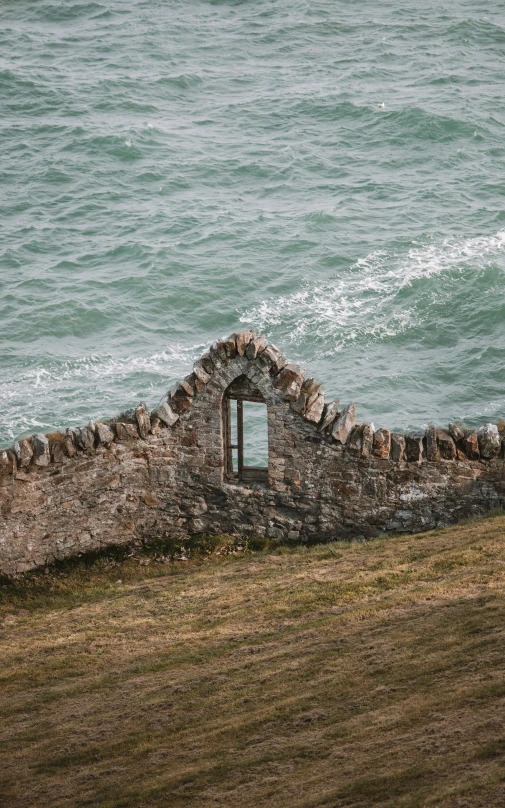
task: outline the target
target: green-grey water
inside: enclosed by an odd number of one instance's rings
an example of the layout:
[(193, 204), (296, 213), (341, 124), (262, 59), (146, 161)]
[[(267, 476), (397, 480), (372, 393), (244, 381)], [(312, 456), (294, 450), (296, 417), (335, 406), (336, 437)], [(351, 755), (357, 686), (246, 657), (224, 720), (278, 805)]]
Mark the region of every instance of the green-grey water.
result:
[(458, 418), (474, 424), (505, 417), (505, 100), (505, 7), (504, 3), (346, 0), (159, 1), (5, 0), (0, 7), (0, 445), (24, 435), (111, 415), (143, 398), (152, 406), (211, 341), (241, 327), (254, 326), (322, 381), (327, 394), (357, 403), (359, 419), (400, 429)]

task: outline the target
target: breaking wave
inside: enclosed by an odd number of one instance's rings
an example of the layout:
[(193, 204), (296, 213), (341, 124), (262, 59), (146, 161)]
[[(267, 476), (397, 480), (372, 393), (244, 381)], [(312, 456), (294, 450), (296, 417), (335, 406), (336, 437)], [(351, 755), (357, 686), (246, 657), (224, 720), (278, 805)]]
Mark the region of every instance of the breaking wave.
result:
[(0, 427), (4, 442), (15, 439), (22, 434), (81, 424), (91, 418), (110, 417), (129, 406), (135, 405), (143, 398), (151, 406), (159, 402), (174, 381), (186, 374), (192, 363), (203, 351), (204, 345), (185, 346), (177, 344), (146, 357), (137, 356), (115, 357), (108, 355), (92, 355), (71, 360), (52, 360), (42, 367), (38, 364), (25, 368), (23, 372), (8, 373), (0, 389), (0, 410), (3, 414)]
[[(473, 279), (475, 273), (495, 264), (505, 256), (505, 230), (492, 235), (464, 239), (448, 238), (437, 244), (413, 244), (406, 254), (377, 250), (358, 260), (345, 272), (322, 284), (306, 283), (301, 289), (291, 294), (263, 300), (259, 305), (246, 311), (240, 318), (242, 322), (254, 324), (260, 332), (274, 330), (278, 339), (301, 346), (309, 335), (331, 343), (331, 351), (340, 350), (356, 342), (385, 340), (406, 332), (423, 321), (436, 295), (438, 305), (446, 298), (451, 298), (451, 287), (465, 282), (465, 272)], [(438, 275), (444, 282), (435, 285), (425, 282)]]

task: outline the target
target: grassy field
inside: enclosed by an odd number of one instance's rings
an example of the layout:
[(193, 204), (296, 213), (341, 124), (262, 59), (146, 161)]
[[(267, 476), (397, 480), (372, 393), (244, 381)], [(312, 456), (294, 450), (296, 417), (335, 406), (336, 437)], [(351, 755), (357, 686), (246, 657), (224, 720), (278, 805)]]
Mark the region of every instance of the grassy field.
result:
[(466, 806), (505, 806), (505, 523), (504, 515), (440, 531), (361, 544), (335, 544), (249, 553), (201, 555), (189, 561), (164, 563), (140, 556), (120, 562), (104, 558), (31, 575), (14, 584), (0, 585), (0, 802), (1, 808), (75, 806), (114, 808), (201, 806), (304, 808), (352, 806)]

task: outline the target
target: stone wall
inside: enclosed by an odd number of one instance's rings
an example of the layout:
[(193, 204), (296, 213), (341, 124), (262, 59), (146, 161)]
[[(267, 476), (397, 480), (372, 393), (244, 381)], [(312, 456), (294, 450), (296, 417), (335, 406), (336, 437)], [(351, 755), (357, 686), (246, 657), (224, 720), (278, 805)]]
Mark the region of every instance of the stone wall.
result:
[[(347, 538), (370, 539), (384, 532), (413, 532), (445, 525), (502, 505), (505, 488), (503, 435), (497, 425), (486, 425), (477, 432), (453, 423), (448, 430), (431, 427), (425, 432), (402, 435), (357, 422), (353, 403), (342, 409), (338, 401), (326, 402), (320, 385), (250, 330), (215, 343), (194, 366), (192, 373), (168, 394), (166, 400), (150, 414), (144, 404), (110, 421), (27, 438), (0, 452), (0, 571), (11, 576), (59, 558), (116, 543), (170, 536), (183, 538), (195, 533), (221, 533), (305, 542)], [(268, 406), (268, 481), (247, 483), (226, 474), (223, 408), (231, 384), (236, 391), (254, 389)]]

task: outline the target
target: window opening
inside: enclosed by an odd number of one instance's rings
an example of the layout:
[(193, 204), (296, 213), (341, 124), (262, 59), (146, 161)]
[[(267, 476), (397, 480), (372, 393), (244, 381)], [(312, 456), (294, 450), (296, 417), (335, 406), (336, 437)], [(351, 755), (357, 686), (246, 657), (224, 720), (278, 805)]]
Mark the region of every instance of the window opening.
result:
[(248, 400), (230, 393), (225, 402), (226, 470), (228, 476), (244, 481), (268, 481), (268, 431), (267, 408), (264, 402)]
[(268, 430), (267, 409), (265, 403), (254, 402), (243, 400), (243, 430), (244, 464), (246, 467), (250, 466), (260, 468), (268, 468)]
[(237, 428), (238, 424), (237, 407), (238, 403), (237, 400), (230, 400), (229, 402), (231, 418), (230, 429), (231, 427), (231, 451), (232, 449), (231, 459), (232, 469), (233, 473), (238, 473), (238, 460), (239, 456), (238, 435), (238, 430)]

